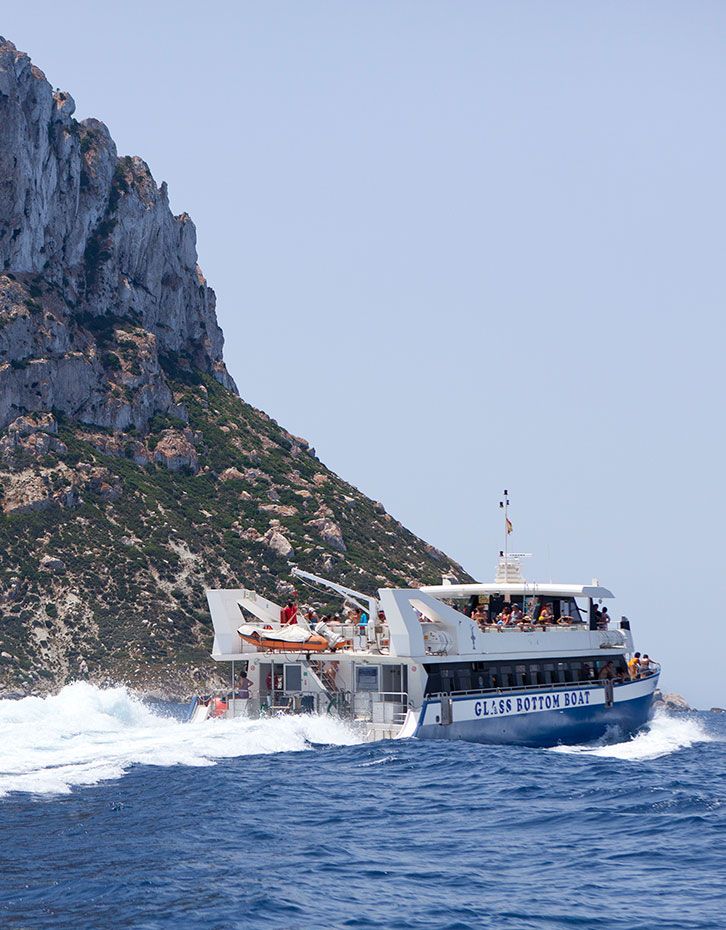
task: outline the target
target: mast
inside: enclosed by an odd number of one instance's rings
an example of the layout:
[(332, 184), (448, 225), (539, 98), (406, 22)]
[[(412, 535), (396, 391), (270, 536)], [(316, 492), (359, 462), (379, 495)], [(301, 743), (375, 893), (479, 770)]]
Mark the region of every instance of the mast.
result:
[(508, 509), (509, 505), (508, 490), (504, 489), (504, 500), (499, 503), (500, 509), (504, 510), (504, 547), (503, 551), (504, 563), (504, 580), (506, 584), (508, 581), (508, 536), (511, 531), (511, 524), (508, 517)]

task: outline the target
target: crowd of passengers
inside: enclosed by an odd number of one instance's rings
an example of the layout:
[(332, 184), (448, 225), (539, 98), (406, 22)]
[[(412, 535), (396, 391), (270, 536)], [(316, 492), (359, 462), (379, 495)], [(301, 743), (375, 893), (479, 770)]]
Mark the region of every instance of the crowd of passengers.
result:
[[(280, 610), (280, 625), (294, 625), (300, 623), (300, 616), (311, 630), (321, 621), (327, 625), (346, 624), (359, 627), (362, 634), (369, 623), (368, 612), (356, 607), (350, 607), (344, 610), (343, 616), (339, 613), (330, 613), (319, 616), (316, 610), (312, 608), (299, 610), (298, 604), (291, 600)], [(385, 615), (381, 610), (378, 615), (379, 623), (385, 623)]]
[[(467, 615), (483, 630), (494, 630), (500, 632), (516, 629), (522, 631), (546, 630), (555, 626), (568, 626), (579, 625), (585, 622), (578, 618), (564, 615), (556, 618), (551, 603), (535, 604), (525, 612), (519, 604), (507, 605), (495, 616), (491, 616), (487, 607), (481, 605), (473, 608)], [(611, 619), (607, 607), (594, 605), (592, 612), (592, 628), (599, 630), (607, 630)]]
[(622, 681), (633, 680), (649, 676), (655, 671), (655, 662), (649, 658), (648, 654), (642, 655), (637, 651), (625, 666), (621, 665), (616, 668), (612, 660), (608, 660), (599, 672), (598, 677), (601, 680), (609, 680)]

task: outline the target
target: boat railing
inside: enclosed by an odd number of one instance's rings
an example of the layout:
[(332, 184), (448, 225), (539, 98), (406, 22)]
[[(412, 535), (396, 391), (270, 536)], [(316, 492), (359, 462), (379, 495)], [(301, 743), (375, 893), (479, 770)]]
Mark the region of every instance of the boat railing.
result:
[(401, 691), (359, 691), (352, 694), (352, 705), (353, 717), (358, 720), (362, 720), (382, 724), (402, 724), (408, 710), (408, 693)]
[(610, 679), (602, 679), (596, 678), (580, 679), (570, 682), (558, 682), (522, 685), (511, 685), (498, 687), (463, 690), (431, 692), (426, 694), (425, 698), (456, 697), (475, 696), (485, 694), (494, 694), (525, 691), (554, 690), (571, 689), (585, 686), (592, 687), (605, 687), (609, 681), (615, 686), (627, 684), (650, 677), (660, 672), (660, 666), (652, 662), (652, 667), (633, 679), (627, 678), (620, 680), (616, 678)]
[(227, 716), (272, 716), (292, 714), (329, 714), (366, 721), (382, 723), (402, 723), (408, 708), (408, 693), (401, 691), (361, 691), (355, 692), (338, 690), (334, 692), (269, 692), (242, 699), (231, 692), (225, 696), (229, 703), (230, 712)]
[(528, 629), (522, 629), (517, 624), (506, 625), (495, 623), (481, 625), (472, 620), (480, 631), (486, 633), (513, 632), (550, 632), (554, 631), (561, 632), (596, 632), (621, 634), (620, 630), (610, 627), (592, 630), (585, 621), (574, 621), (570, 623), (564, 623), (556, 622), (543, 624), (537, 621), (527, 622)]

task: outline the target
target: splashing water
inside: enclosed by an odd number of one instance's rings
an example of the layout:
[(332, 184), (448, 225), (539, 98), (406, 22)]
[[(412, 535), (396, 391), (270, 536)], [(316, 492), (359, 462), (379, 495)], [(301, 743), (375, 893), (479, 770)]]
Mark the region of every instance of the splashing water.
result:
[[(4, 750), (0, 763), (0, 797), (14, 791), (41, 794), (69, 793), (73, 786), (89, 785), (120, 777), (133, 764), (160, 766), (213, 766), (218, 759), (309, 750), (312, 744), (351, 745), (361, 742), (360, 733), (336, 718), (307, 715), (256, 720), (242, 718), (188, 723), (156, 713), (124, 687), (100, 688), (81, 682), (64, 687), (57, 695), (44, 698), (32, 697), (16, 700), (0, 700), (0, 743)], [(634, 761), (654, 759), (712, 739), (699, 719), (689, 716), (674, 717), (660, 711), (646, 730), (629, 740), (595, 745), (558, 747), (552, 751)]]
[(552, 751), (633, 761), (640, 761), (658, 758), (689, 747), (699, 742), (711, 742), (714, 738), (708, 733), (700, 720), (690, 715), (670, 715), (667, 711), (658, 710), (647, 728), (628, 740), (587, 746), (558, 746)]
[(359, 736), (348, 725), (331, 717), (309, 716), (284, 717), (264, 720), (218, 720), (192, 724), (156, 714), (124, 687), (102, 689), (80, 682), (65, 687), (56, 696), (0, 701), (0, 744), (4, 749), (0, 764), (0, 796), (16, 791), (39, 793), (68, 793), (72, 786), (93, 784), (121, 776), (132, 764), (205, 766), (214, 765), (214, 759), (305, 750), (313, 743), (349, 745), (359, 742)]

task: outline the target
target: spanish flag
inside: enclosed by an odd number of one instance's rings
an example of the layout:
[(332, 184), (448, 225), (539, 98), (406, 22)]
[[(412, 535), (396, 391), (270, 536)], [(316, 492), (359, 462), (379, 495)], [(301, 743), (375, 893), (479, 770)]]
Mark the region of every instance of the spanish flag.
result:
[(513, 530), (513, 526), (511, 521), (507, 516), (506, 521), (506, 532), (508, 536)]

